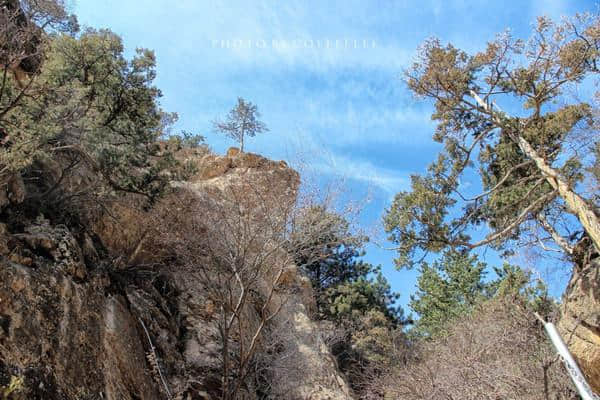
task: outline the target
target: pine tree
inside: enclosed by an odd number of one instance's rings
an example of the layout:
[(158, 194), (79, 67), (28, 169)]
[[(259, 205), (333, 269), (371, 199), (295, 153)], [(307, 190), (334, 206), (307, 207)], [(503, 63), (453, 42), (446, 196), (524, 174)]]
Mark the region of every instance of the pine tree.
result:
[[(56, 195), (61, 184), (68, 181), (69, 175), (86, 169), (93, 172), (88, 175), (94, 180), (75, 189), (80, 199), (84, 193), (105, 194), (124, 192), (139, 194), (152, 200), (161, 194), (168, 185), (169, 173), (175, 171), (176, 162), (170, 153), (161, 149), (157, 142), (166, 129), (165, 122), (172, 122), (176, 115), (165, 113), (159, 106), (160, 90), (152, 84), (156, 75), (154, 52), (139, 48), (131, 61), (124, 58), (122, 40), (111, 31), (89, 29), (79, 35), (59, 34), (47, 38), (48, 46), (39, 74), (22, 93), (14, 80), (8, 79), (0, 99), (0, 129), (6, 136), (0, 160), (0, 167), (3, 175), (11, 173), (28, 173), (29, 167), (36, 163), (32, 171), (50, 169), (53, 173), (30, 179), (45, 183), (48, 189), (46, 195)], [(57, 180), (45, 182), (53, 175)]]
[(443, 333), (449, 321), (470, 312), (476, 304), (489, 297), (488, 286), (484, 281), (486, 264), (477, 260), (477, 256), (451, 251), (447, 251), (441, 259), (431, 264), (424, 262), (420, 267), (416, 294), (411, 296), (410, 307), (418, 316), (411, 331), (417, 336), (430, 337)]
[[(580, 189), (586, 167), (572, 146), (598, 143), (597, 129), (592, 129), (593, 113), (589, 103), (564, 95), (584, 80), (599, 72), (597, 65), (600, 43), (599, 16), (579, 15), (558, 24), (541, 17), (529, 41), (523, 41), (504, 34), (488, 44), (485, 50), (471, 55), (449, 44), (444, 46), (437, 38), (427, 41), (421, 48), (417, 61), (406, 73), (407, 84), (415, 94), (435, 101), (435, 111), (432, 117), (438, 123), (433, 139), (444, 144), (444, 148), (425, 174), (411, 177), (411, 190), (398, 193), (385, 218), (386, 230), (398, 245), (397, 266), (408, 267), (428, 252), (439, 252), (449, 248), (469, 249), (488, 245), (510, 253), (517, 244), (532, 242), (526, 235), (533, 235), (546, 246), (556, 245), (568, 256), (573, 253), (574, 238), (565, 227), (584, 232), (596, 247), (600, 249), (600, 218), (591, 202)], [(461, 181), (472, 180), (473, 175), (479, 175), (481, 182), (479, 193), (466, 193)], [(472, 240), (472, 229), (483, 224), (490, 228), (489, 234), (481, 240)], [(512, 114), (504, 112), (497, 104), (502, 102), (511, 104)]]
[(553, 301), (549, 298), (546, 286), (539, 280), (532, 280), (531, 273), (517, 266), (505, 263), (500, 267), (492, 267), (496, 279), (486, 280), (488, 265), (478, 259), (477, 255), (452, 251), (446, 251), (441, 259), (430, 264), (423, 261), (419, 269), (420, 274), (417, 280), (417, 293), (411, 296), (410, 307), (416, 314), (417, 318), (410, 332), (416, 338), (431, 338), (443, 335), (450, 329), (453, 321), (470, 314), (479, 306), (493, 298), (506, 298), (518, 301), (524, 306), (545, 316), (555, 307)]
[(294, 225), (294, 240), (291, 245), (296, 256), (296, 264), (302, 268), (310, 279), (315, 294), (319, 317), (332, 320), (351, 319), (373, 309), (379, 310), (392, 320), (397, 317), (393, 304), (398, 296), (391, 292), (389, 285), (381, 273), (380, 268), (363, 261), (361, 257), (365, 254), (363, 248), (368, 238), (362, 235), (352, 233), (348, 221), (341, 215), (327, 210), (321, 206), (312, 206), (300, 211)]
[(240, 151), (244, 153), (244, 143), (246, 137), (253, 137), (258, 133), (262, 133), (269, 130), (264, 123), (258, 120), (261, 115), (256, 105), (239, 97), (236, 107), (231, 110), (228, 114), (225, 121), (213, 121), (215, 131), (222, 133), (237, 141), (240, 146)]

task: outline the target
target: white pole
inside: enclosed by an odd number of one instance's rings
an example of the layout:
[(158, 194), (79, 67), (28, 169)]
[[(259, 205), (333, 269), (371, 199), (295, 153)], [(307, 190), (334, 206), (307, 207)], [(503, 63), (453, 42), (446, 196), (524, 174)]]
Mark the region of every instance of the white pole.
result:
[(600, 398), (596, 395), (593, 392), (580, 369), (570, 353), (566, 345), (562, 339), (553, 323), (543, 322), (546, 331), (558, 353), (561, 357), (570, 376), (583, 400), (599, 400)]

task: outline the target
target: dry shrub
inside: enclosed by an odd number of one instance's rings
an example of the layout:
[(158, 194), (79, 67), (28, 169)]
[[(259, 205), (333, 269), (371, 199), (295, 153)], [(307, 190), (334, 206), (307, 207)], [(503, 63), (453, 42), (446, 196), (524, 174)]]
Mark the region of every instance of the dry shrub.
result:
[[(204, 157), (199, 164), (200, 175), (190, 182), (174, 184), (174, 190), (139, 219), (137, 232), (143, 232), (137, 246), (132, 246), (136, 240), (126, 246), (132, 268), (166, 268), (185, 281), (183, 290), (195, 292), (194, 296), (202, 296), (211, 309), (204, 321), (216, 334), (218, 378), (221, 388), (211, 392), (215, 398), (230, 399), (242, 398), (249, 393), (255, 393), (262, 398), (276, 398), (292, 382), (307, 382), (306, 376), (315, 376), (319, 373), (308, 369), (322, 369), (331, 375), (327, 367), (334, 364), (333, 360), (316, 360), (310, 357), (331, 357), (308, 319), (296, 314), (296, 303), (311, 304), (313, 300), (309, 282), (294, 263), (299, 251), (314, 248), (316, 241), (322, 246), (323, 229), (331, 228), (327, 220), (318, 220), (315, 229), (299, 229), (296, 220), (304, 215), (301, 203), (296, 201), (298, 174), (281, 163), (274, 163), (255, 155), (232, 153), (224, 157)], [(313, 346), (315, 351), (306, 351), (301, 344)], [(298, 391), (313, 389), (306, 385)], [(228, 168), (221, 172), (222, 164)], [(135, 217), (128, 222), (135, 224)]]
[[(287, 297), (286, 293), (290, 289), (283, 279), (293, 264), (293, 258), (286, 251), (288, 218), (295, 199), (284, 191), (262, 191), (250, 181), (236, 180), (233, 185), (231, 181), (224, 180), (205, 184), (185, 185), (161, 201), (151, 212), (143, 247), (147, 253), (153, 254), (155, 261), (170, 268), (178, 274), (186, 274), (187, 280), (199, 283), (197, 289), (215, 306), (212, 320), (219, 333), (222, 390), (221, 399), (232, 399), (243, 398), (245, 393), (253, 391), (252, 376), (256, 367), (256, 354), (263, 348), (264, 334), (274, 316), (278, 314)], [(273, 189), (274, 184), (265, 187)]]
[(420, 343), (405, 363), (387, 376), (375, 382), (373, 391), (385, 392), (385, 399), (487, 399), (491, 400), (506, 399), (532, 400), (537, 399), (573, 399), (577, 398), (568, 376), (555, 355), (541, 325), (527, 308), (514, 299), (493, 299), (481, 305), (479, 309), (471, 315), (455, 322), (446, 337)]

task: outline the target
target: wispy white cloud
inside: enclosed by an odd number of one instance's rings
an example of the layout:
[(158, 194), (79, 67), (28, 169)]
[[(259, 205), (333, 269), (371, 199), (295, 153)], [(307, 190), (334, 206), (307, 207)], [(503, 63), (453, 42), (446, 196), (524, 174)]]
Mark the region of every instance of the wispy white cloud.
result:
[(287, 158), (292, 160), (292, 166), (299, 169), (307, 176), (315, 175), (348, 182), (353, 181), (363, 186), (377, 191), (376, 195), (386, 201), (390, 200), (398, 191), (407, 189), (410, 182), (409, 178), (410, 172), (378, 166), (371, 160), (358, 158), (350, 154), (335, 153), (317, 139), (311, 136), (303, 136), (299, 135), (295, 143), (289, 141)]
[(349, 103), (344, 106), (333, 108), (323, 107), (318, 104), (313, 103), (308, 106), (310, 113), (308, 122), (318, 133), (326, 143), (340, 145), (358, 145), (367, 143), (382, 144), (386, 143), (399, 145), (401, 144), (420, 145), (430, 142), (434, 124), (431, 120), (431, 112), (426, 107), (404, 106), (399, 103), (388, 107)]
[(395, 195), (398, 191), (403, 190), (408, 188), (409, 180), (406, 174), (401, 172), (384, 168), (378, 167), (369, 161), (352, 159), (347, 157), (333, 156), (331, 164), (321, 164), (322, 172), (333, 174), (337, 173), (345, 177), (371, 185), (379, 189), (389, 196)]
[[(149, 1), (141, 8), (138, 2), (107, 0), (96, 4), (81, 4), (81, 8), (93, 15), (96, 20), (105, 21), (119, 32), (121, 26), (127, 26), (128, 34), (126, 39), (136, 46), (142, 44), (160, 49), (159, 54), (167, 54), (174, 61), (186, 64), (202, 62), (204, 68), (211, 66), (226, 70), (245, 66), (266, 67), (277, 66), (281, 68), (300, 67), (321, 71), (341, 67), (396, 68), (407, 63), (411, 59), (413, 44), (402, 45), (403, 41), (382, 34), (377, 27), (380, 17), (372, 5), (358, 1), (350, 1), (342, 6), (317, 1), (292, 0), (284, 2), (269, 0), (249, 2), (236, 0), (203, 2), (184, 0), (173, 2), (162, 0)], [(85, 14), (82, 22), (88, 22)]]
[(412, 58), (413, 49), (405, 48), (393, 43), (386, 43), (370, 37), (352, 36), (310, 36), (305, 33), (298, 36), (270, 36), (262, 37), (244, 36), (240, 37), (228, 36), (224, 38), (211, 39), (205, 44), (210, 48), (194, 49), (193, 53), (198, 52), (209, 53), (214, 56), (215, 61), (229, 65), (233, 62), (243, 65), (267, 68), (301, 68), (314, 71), (325, 72), (341, 68), (351, 68), (378, 69), (392, 71), (399, 71), (408, 65)]
[(385, 201), (390, 201), (396, 193), (409, 188), (409, 173), (380, 167), (367, 160), (361, 160), (333, 154), (330, 154), (326, 157), (312, 165), (319, 172), (328, 176), (337, 176), (347, 180), (352, 180), (361, 184), (369, 188), (375, 189), (380, 192), (374, 194), (381, 198)]

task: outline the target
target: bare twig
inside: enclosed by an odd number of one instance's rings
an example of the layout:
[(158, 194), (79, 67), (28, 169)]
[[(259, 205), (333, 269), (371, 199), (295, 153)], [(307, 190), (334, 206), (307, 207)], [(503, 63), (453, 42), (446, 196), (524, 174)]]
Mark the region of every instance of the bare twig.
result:
[(158, 362), (159, 359), (156, 353), (155, 348), (151, 340), (151, 338), (147, 329), (142, 319), (138, 318), (143, 328), (147, 338), (150, 348), (151, 353), (152, 352), (153, 356), (156, 361), (156, 365), (159, 375), (161, 381), (164, 387), (168, 399), (172, 398), (166, 381), (163, 375)]

